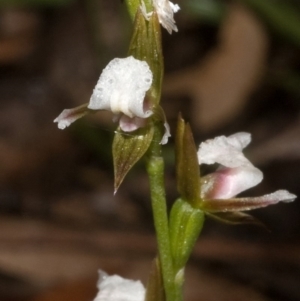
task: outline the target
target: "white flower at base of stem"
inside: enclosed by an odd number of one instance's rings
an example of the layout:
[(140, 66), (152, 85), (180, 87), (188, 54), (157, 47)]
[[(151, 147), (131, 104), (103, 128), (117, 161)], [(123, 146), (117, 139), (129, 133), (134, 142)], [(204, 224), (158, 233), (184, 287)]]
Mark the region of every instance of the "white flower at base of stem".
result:
[(145, 297), (145, 288), (141, 282), (123, 278), (117, 275), (108, 276), (105, 272), (99, 270), (99, 279), (97, 287), (98, 287), (99, 291), (97, 295), (93, 301), (144, 301)]

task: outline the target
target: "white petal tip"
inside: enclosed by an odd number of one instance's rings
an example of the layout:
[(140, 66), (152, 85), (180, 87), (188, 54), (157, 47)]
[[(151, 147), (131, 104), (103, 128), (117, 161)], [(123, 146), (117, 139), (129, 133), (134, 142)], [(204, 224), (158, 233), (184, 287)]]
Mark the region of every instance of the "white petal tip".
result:
[(60, 120), (57, 118), (52, 122), (57, 123), (58, 128), (62, 130), (63, 130), (70, 125), (70, 122), (69, 122), (65, 120)]
[(54, 123), (58, 123), (58, 128), (62, 130), (69, 126), (75, 121), (80, 118), (84, 116), (88, 113), (87, 107), (87, 103), (82, 105), (75, 108), (63, 110), (59, 116), (54, 120)]
[(64, 121), (58, 123), (58, 128), (62, 130), (63, 130), (69, 126), (70, 124), (66, 122), (62, 122)]
[(297, 197), (297, 196), (291, 193), (286, 190), (279, 190), (273, 193), (273, 198), (274, 198), (279, 201), (286, 202), (290, 202), (294, 201)]
[(163, 145), (167, 144), (169, 137), (171, 137), (169, 124), (166, 122), (164, 123), (165, 131), (165, 132), (160, 143), (162, 145)]
[(179, 5), (178, 4), (174, 4), (171, 2), (170, 1), (170, 5), (174, 13), (177, 13), (180, 9)]

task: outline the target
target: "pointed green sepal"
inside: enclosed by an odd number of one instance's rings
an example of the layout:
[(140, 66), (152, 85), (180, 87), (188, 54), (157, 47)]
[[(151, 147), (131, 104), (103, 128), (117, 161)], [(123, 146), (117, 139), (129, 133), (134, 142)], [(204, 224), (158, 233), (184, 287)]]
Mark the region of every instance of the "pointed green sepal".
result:
[(197, 156), (197, 152), (195, 144), (191, 130), (189, 124), (185, 124), (184, 120), (179, 115), (178, 122), (176, 140), (176, 164), (177, 184), (177, 188), (183, 199), (189, 202), (193, 207), (199, 207), (201, 202), (200, 194), (201, 190), (200, 181), (200, 170)]
[(154, 100), (154, 104), (158, 105), (160, 101), (164, 71), (163, 54), (162, 48), (161, 27), (158, 18), (157, 13), (154, 11), (149, 21), (148, 28), (148, 38), (151, 44), (151, 47), (149, 47), (149, 66), (152, 71), (153, 75), (153, 81), (152, 86), (150, 91), (151, 96)]
[(170, 232), (171, 248), (173, 256), (175, 271), (179, 272), (185, 266), (200, 233), (204, 222), (205, 216), (203, 211), (199, 209), (194, 208), (187, 202), (179, 198), (174, 204), (171, 211), (170, 218)]
[(133, 56), (137, 59), (145, 61), (149, 64), (148, 60), (149, 56), (149, 47), (150, 45), (148, 40), (147, 27), (146, 21), (140, 9), (139, 8), (135, 17), (134, 26), (132, 35), (129, 47), (128, 55), (132, 55)]
[(256, 218), (249, 214), (247, 214), (243, 212), (224, 212), (212, 213), (206, 212), (206, 215), (217, 221), (231, 225), (251, 224), (254, 225), (259, 226), (269, 231), (267, 227), (260, 221)]
[(113, 151), (114, 173), (115, 180), (114, 183), (114, 192), (116, 193), (117, 190), (128, 172), (133, 166), (145, 153), (148, 149), (150, 145), (153, 138), (154, 129), (151, 123), (147, 126), (139, 129), (129, 134), (128, 133), (124, 133), (119, 130), (115, 134), (113, 142)]
[(165, 293), (164, 289), (162, 276), (161, 272), (160, 263), (158, 258), (155, 258), (153, 261), (148, 281), (147, 285), (145, 301), (165, 301)]
[(156, 13), (154, 11), (149, 20), (150, 21), (146, 21), (145, 18), (140, 9), (139, 9), (136, 15), (134, 25), (134, 29), (131, 40), (128, 54), (140, 60), (146, 61), (150, 68), (153, 74), (153, 81), (150, 90), (147, 94), (149, 97), (152, 105), (158, 104), (160, 100), (161, 91), (163, 74), (163, 59), (161, 37), (161, 30), (158, 18)]

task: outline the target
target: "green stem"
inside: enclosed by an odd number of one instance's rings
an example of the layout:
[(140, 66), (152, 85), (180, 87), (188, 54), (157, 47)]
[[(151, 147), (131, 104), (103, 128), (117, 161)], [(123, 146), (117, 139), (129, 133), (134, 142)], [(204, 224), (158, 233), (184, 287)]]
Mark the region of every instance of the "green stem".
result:
[(175, 278), (170, 241), (167, 208), (165, 195), (164, 176), (164, 162), (161, 153), (161, 147), (159, 143), (161, 135), (158, 126), (155, 126), (155, 132), (152, 144), (150, 148), (147, 164), (147, 170), (149, 178), (153, 213), (154, 219), (154, 223), (157, 237), (158, 249), (161, 266), (163, 280), (166, 296), (166, 301), (179, 301), (182, 299), (176, 298), (174, 283)]

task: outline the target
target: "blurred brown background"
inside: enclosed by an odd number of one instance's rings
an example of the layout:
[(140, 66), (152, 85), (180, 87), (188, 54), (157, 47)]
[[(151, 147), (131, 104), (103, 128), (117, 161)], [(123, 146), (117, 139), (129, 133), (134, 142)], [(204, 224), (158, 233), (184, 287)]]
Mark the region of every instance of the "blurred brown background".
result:
[[(91, 301), (96, 293), (97, 269), (101, 269), (145, 282), (156, 250), (147, 179), (142, 162), (131, 171), (114, 198), (111, 149), (115, 126), (109, 113), (99, 113), (79, 121), (64, 131), (59, 131), (52, 120), (65, 108), (71, 108), (88, 101), (102, 68), (114, 57), (125, 57), (132, 27), (123, 2), (117, 0), (3, 0), (0, 4), (0, 250), (0, 301)], [(162, 100), (173, 134), (178, 111), (191, 123), (197, 143), (220, 134), (228, 135), (240, 131), (251, 131), (253, 140), (246, 153), (253, 163), (264, 172), (265, 178), (262, 184), (243, 194), (249, 196), (261, 195), (280, 189), (286, 189), (300, 196), (300, 5), (297, 0), (184, 0), (179, 2), (182, 10), (175, 16), (180, 32), (170, 35), (163, 29), (163, 38), (166, 73)], [(186, 300), (300, 301), (300, 206), (297, 199), (293, 204), (284, 204), (253, 212), (255, 216), (266, 224), (270, 232), (251, 226), (234, 227), (207, 220), (187, 270)], [(167, 193), (171, 205), (177, 195), (174, 172), (173, 138), (165, 148)]]

